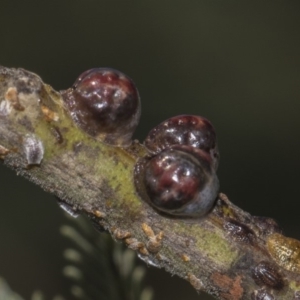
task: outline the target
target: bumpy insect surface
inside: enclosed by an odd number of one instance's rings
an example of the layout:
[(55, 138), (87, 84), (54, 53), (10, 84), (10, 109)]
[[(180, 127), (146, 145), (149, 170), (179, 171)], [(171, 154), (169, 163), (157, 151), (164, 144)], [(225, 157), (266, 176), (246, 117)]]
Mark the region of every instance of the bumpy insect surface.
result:
[(205, 151), (211, 154), (216, 169), (218, 165), (219, 155), (216, 140), (216, 134), (213, 126), (210, 121), (203, 117), (192, 115), (180, 115), (168, 119), (157, 126), (150, 131), (145, 141), (145, 145), (150, 152), (156, 154), (165, 149), (173, 147), (175, 145), (182, 145), (191, 146)]
[(286, 237), (278, 233), (273, 233), (275, 234), (270, 235), (267, 241), (267, 247), (270, 254), (277, 264), (282, 267), (289, 271), (296, 272), (300, 272), (300, 241), (295, 239)]
[(124, 146), (129, 145), (133, 133), (139, 121), (141, 108), (139, 94), (132, 80), (124, 74), (116, 70), (107, 68), (96, 68), (84, 72), (75, 82), (72, 88), (62, 93), (66, 105), (75, 123), (91, 136), (98, 138), (110, 144)]
[(282, 277), (279, 272), (279, 271), (275, 266), (268, 262), (264, 261), (262, 261), (258, 265), (257, 264), (253, 270), (252, 275), (253, 278), (256, 283), (261, 286), (266, 286), (275, 289), (279, 290), (283, 288), (284, 284), (283, 278)]
[(237, 221), (232, 219), (229, 219), (225, 222), (224, 227), (224, 228), (227, 232), (235, 241), (245, 243), (252, 243), (255, 238), (255, 235), (253, 231), (247, 226)]
[(217, 177), (214, 171), (209, 169), (209, 163), (205, 162), (207, 157), (205, 153), (200, 157), (199, 149), (196, 155), (192, 147), (178, 147), (175, 149), (167, 149), (154, 156), (147, 160), (137, 164), (135, 171), (135, 181), (137, 189), (141, 197), (157, 209), (171, 215), (192, 217), (201, 216), (207, 213), (212, 207), (217, 196), (219, 184)]

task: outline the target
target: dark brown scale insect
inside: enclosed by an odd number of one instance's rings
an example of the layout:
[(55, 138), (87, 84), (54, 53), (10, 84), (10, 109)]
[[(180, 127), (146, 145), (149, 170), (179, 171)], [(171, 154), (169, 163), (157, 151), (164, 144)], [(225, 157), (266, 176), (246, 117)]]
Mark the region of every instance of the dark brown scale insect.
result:
[(135, 170), (135, 182), (137, 190), (141, 197), (158, 210), (171, 215), (187, 217), (196, 217), (205, 215), (212, 207), (218, 194), (219, 182), (214, 170), (210, 168), (210, 156), (205, 152), (201, 150), (186, 146), (178, 146), (177, 144), (176, 148), (166, 149), (156, 155), (137, 164)]
[(245, 243), (252, 243), (255, 238), (255, 235), (253, 231), (247, 226), (235, 220), (230, 219), (224, 223), (224, 228), (227, 232), (235, 241)]
[(275, 266), (268, 262), (262, 261), (253, 269), (252, 276), (257, 285), (264, 286), (265, 286), (278, 290), (282, 289), (284, 286), (284, 282), (282, 277), (279, 272)]
[(116, 70), (107, 68), (95, 68), (82, 73), (75, 82), (72, 88), (62, 92), (62, 96), (69, 111), (74, 121), (79, 127), (92, 136), (113, 145), (126, 146), (130, 144), (132, 135), (139, 121), (141, 107), (139, 93), (132, 80), (124, 74)]
[(51, 132), (55, 138), (55, 139), (58, 144), (62, 144), (64, 140), (62, 135), (59, 129), (59, 128), (54, 126), (54, 127), (51, 128)]
[(213, 126), (210, 121), (203, 117), (192, 115), (180, 115), (168, 119), (157, 126), (150, 131), (145, 141), (145, 145), (150, 152), (156, 154), (165, 149), (173, 147), (175, 145), (184, 145), (189, 146), (206, 151), (211, 154), (215, 168), (217, 168), (219, 159), (219, 154), (216, 141), (216, 134)]
[(216, 200), (219, 188), (219, 182), (216, 174), (219, 158), (219, 154), (217, 148), (215, 131), (211, 123), (206, 119), (198, 116), (186, 115), (181, 115), (167, 120), (160, 124), (150, 131), (145, 141), (145, 145), (151, 156), (137, 163), (135, 170), (135, 182), (137, 190), (141, 198), (158, 210), (173, 216), (188, 217), (200, 217), (209, 212)]

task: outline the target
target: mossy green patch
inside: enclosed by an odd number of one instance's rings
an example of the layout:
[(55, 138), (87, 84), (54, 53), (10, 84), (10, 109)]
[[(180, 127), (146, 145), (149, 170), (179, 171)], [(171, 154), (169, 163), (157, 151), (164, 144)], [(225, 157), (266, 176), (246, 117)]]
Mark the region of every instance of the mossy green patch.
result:
[(289, 282), (289, 286), (292, 290), (297, 291), (299, 291), (300, 290), (300, 286), (299, 282), (294, 281), (290, 281), (292, 282)]
[(187, 230), (186, 225), (179, 225), (174, 228), (175, 232), (188, 234), (196, 241), (196, 245), (199, 251), (200, 251), (212, 261), (217, 264), (224, 265), (224, 267), (228, 267), (238, 259), (239, 253), (231, 246), (229, 242), (224, 239), (216, 230), (212, 231), (199, 224), (190, 224)]

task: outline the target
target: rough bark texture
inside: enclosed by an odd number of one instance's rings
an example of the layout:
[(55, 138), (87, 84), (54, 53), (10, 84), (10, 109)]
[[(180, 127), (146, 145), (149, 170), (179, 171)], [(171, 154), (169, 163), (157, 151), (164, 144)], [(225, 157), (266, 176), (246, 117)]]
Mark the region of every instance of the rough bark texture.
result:
[(76, 127), (65, 108), (60, 94), (42, 82), (38, 76), (25, 70), (0, 67), (0, 156), (6, 165), (59, 198), (69, 210), (87, 213), (96, 225), (109, 231), (116, 240), (122, 240), (131, 248), (137, 251), (141, 259), (152, 265), (162, 268), (189, 281), (195, 289), (204, 291), (220, 299), (300, 299), (300, 242), (282, 235), (278, 226), (272, 219), (252, 216), (232, 204), (224, 194), (220, 194), (212, 211), (202, 219), (192, 220), (169, 218), (158, 213), (140, 199), (136, 193), (133, 180), (134, 165), (146, 152), (143, 146), (137, 142), (126, 148), (112, 147), (90, 137)]

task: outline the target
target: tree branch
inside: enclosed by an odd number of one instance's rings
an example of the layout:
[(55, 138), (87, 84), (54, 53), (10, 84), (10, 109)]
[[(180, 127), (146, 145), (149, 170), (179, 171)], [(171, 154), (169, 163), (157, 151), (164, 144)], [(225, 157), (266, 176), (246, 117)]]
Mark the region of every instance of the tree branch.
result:
[(74, 212), (82, 212), (87, 214), (98, 227), (105, 228), (117, 240), (124, 240), (128, 247), (135, 250), (143, 260), (152, 265), (162, 268), (189, 281), (195, 289), (207, 292), (219, 299), (300, 299), (300, 242), (282, 235), (278, 226), (272, 219), (252, 216), (232, 204), (224, 194), (220, 194), (213, 210), (202, 219), (190, 220), (171, 218), (160, 215), (137, 196), (133, 181), (133, 172), (136, 161), (146, 153), (144, 147), (136, 141), (128, 148), (111, 147), (92, 138), (75, 126), (66, 109), (60, 94), (42, 82), (38, 76), (22, 69), (11, 69), (0, 67), (0, 155), (5, 164), (21, 175), (41, 186), (44, 190), (57, 196), (65, 207)]

